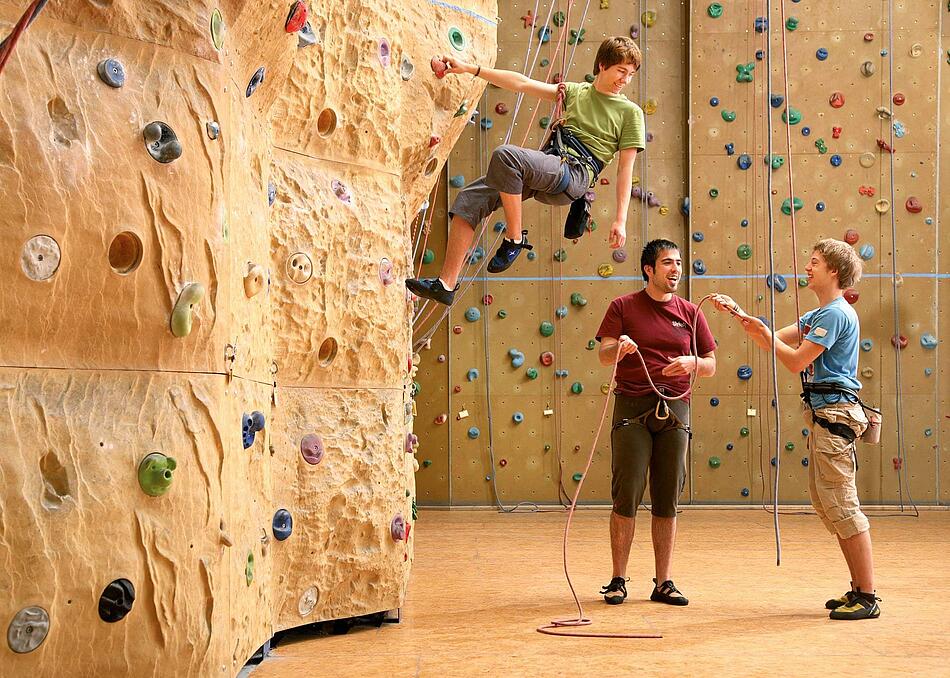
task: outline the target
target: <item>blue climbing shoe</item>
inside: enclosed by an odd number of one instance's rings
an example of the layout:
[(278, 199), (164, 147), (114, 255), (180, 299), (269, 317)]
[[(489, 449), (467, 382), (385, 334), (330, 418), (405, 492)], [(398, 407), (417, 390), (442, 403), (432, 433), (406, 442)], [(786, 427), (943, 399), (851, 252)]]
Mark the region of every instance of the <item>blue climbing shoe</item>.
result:
[(527, 230), (523, 230), (521, 242), (517, 243), (507, 238), (503, 238), (502, 242), (495, 254), (488, 264), (487, 269), (489, 273), (499, 273), (508, 269), (514, 262), (520, 253), (522, 249), (532, 250), (533, 246), (528, 243), (527, 238)]
[(447, 306), (451, 306), (454, 300), (455, 293), (459, 287), (458, 283), (452, 291), (446, 289), (439, 278), (432, 278), (428, 279), (422, 278), (420, 279), (405, 279), (406, 286), (411, 292), (419, 297), (433, 300)]

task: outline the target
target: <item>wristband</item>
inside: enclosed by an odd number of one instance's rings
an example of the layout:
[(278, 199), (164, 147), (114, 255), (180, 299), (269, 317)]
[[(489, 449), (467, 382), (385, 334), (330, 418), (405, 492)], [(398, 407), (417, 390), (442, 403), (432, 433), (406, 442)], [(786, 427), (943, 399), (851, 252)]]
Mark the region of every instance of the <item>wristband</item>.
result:
[(474, 75), (474, 77), (479, 77), (480, 72), (481, 68), (480, 65), (479, 65)]

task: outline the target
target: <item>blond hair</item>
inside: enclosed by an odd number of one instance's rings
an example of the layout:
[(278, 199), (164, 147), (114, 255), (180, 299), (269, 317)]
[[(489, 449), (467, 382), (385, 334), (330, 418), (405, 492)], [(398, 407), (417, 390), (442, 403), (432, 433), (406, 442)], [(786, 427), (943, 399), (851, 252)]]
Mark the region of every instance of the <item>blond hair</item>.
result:
[(859, 282), (862, 272), (862, 262), (852, 246), (843, 241), (827, 238), (814, 243), (813, 251), (820, 253), (831, 270), (837, 271), (838, 284), (841, 289), (851, 288)]
[(630, 38), (623, 36), (616, 36), (607, 39), (602, 42), (595, 57), (593, 73), (596, 75), (600, 72), (601, 66), (606, 69), (619, 64), (632, 64), (635, 70), (639, 69), (642, 59), (641, 51), (635, 42)]

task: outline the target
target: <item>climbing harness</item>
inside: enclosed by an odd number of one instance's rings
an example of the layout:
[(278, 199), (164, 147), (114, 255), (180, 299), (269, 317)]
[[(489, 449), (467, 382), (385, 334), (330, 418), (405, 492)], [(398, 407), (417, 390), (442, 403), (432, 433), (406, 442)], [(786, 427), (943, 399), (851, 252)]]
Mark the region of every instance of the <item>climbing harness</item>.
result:
[(814, 422), (834, 435), (844, 438), (849, 443), (854, 443), (857, 437), (853, 429), (845, 423), (837, 422), (831, 422), (824, 418), (819, 416), (811, 401), (810, 394), (849, 396), (854, 400), (862, 409), (868, 417), (869, 424), (860, 438), (870, 444), (878, 444), (880, 436), (880, 426), (882, 419), (882, 411), (866, 404), (861, 400), (857, 392), (852, 389), (833, 383), (808, 382), (804, 371), (800, 375), (802, 387), (801, 398), (810, 411)]

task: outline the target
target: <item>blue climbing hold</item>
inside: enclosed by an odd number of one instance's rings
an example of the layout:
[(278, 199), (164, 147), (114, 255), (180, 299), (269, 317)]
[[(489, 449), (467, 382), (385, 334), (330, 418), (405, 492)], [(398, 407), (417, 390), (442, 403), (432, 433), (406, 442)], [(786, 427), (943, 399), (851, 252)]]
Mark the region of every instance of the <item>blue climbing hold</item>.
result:
[(482, 130), (488, 130), (492, 129), (493, 125), (493, 121), (489, 118), (483, 117), (480, 121), (480, 126)]
[(275, 539), (282, 541), (291, 536), (293, 525), (292, 515), (285, 509), (279, 509), (274, 515), (272, 521), (272, 528)]
[(475, 368), (470, 368), (467, 373), (467, 380), (470, 382), (477, 380), (479, 376), (479, 370)]
[(684, 197), (680, 207), (681, 213), (685, 216), (690, 216), (690, 210), (691, 206), (689, 197)]
[(787, 282), (783, 275), (777, 274), (773, 274), (770, 276), (766, 276), (766, 282), (767, 286), (780, 293), (784, 292), (787, 288)]
[(750, 496), (750, 492), (749, 488), (742, 488), (741, 491), (741, 496), (746, 497)]
[(551, 30), (549, 26), (544, 26), (539, 29), (538, 34), (539, 38), (542, 43), (546, 43), (550, 41), (551, 35)]
[(474, 322), (480, 319), (481, 313), (478, 308), (473, 306), (467, 309), (464, 314), (465, 319), (470, 322)]
[(760, 49), (755, 52), (755, 56), (756, 60), (762, 61), (764, 59), (765, 55), (765, 54), (764, 50)]
[(524, 364), (525, 358), (524, 353), (514, 348), (509, 350), (508, 354), (511, 360), (512, 367), (516, 368), (520, 368)]
[(927, 333), (922, 335), (920, 339), (920, 343), (923, 348), (928, 350), (937, 348), (938, 342), (937, 338), (931, 334)]
[(495, 223), (493, 228), (494, 232), (498, 233), (504, 231), (506, 228), (506, 223), (501, 221), (499, 221)]
[(825, 48), (819, 48), (816, 52), (816, 58), (820, 61), (825, 61), (828, 57), (828, 50)]
[(731, 451), (735, 448), (734, 447), (733, 443), (730, 442), (726, 444), (726, 449), (727, 451)]
[(801, 463), (803, 467), (808, 467), (809, 463), (809, 461), (807, 457), (803, 457), (805, 458), (802, 458)]
[(801, 430), (803, 437), (807, 437), (809, 434), (809, 430), (808, 428), (804, 428)]
[(754, 21), (754, 26), (755, 32), (760, 33), (765, 33), (768, 29), (768, 19), (765, 17), (756, 17)]
[(835, 154), (830, 157), (830, 162), (832, 166), (837, 167), (842, 164), (842, 160), (841, 155)]
[(473, 426), (468, 429), (467, 434), (469, 438), (473, 440), (478, 438), (481, 433), (477, 427)]
[(748, 227), (749, 223), (748, 219), (742, 219), (740, 223), (740, 226), (744, 228)]
[(700, 259), (698, 259), (693, 262), (692, 268), (694, 273), (698, 275), (702, 275), (706, 273), (706, 264)]
[(704, 240), (704, 236), (703, 232), (699, 231), (692, 233), (692, 239), (696, 242), (701, 242)]
[(726, 144), (725, 145), (725, 149), (727, 153), (727, 155), (732, 156), (735, 152), (735, 150), (734, 143), (728, 143)]
[(250, 448), (253, 444), (255, 439), (255, 432), (252, 428), (252, 424), (251, 415), (244, 413), (242, 415), (242, 436), (243, 448), (246, 449)]
[(265, 427), (265, 417), (263, 413), (259, 411), (253, 411), (250, 418), (251, 422), (251, 431), (255, 433), (264, 429)]
[(555, 377), (560, 378), (566, 378), (568, 375), (568, 370), (564, 369), (560, 369), (555, 371)]
[(710, 400), (710, 404), (712, 407), (716, 407), (720, 404), (720, 400), (716, 397), (712, 397)]
[(512, 419), (514, 423), (519, 424), (524, 421), (524, 415), (521, 411), (517, 411), (513, 414)]
[(861, 350), (865, 352), (870, 352), (873, 347), (873, 341), (870, 339), (863, 339), (860, 343)]
[(747, 365), (743, 365), (738, 368), (737, 373), (738, 378), (744, 381), (749, 380), (752, 376), (752, 368)]
[(276, 186), (272, 183), (268, 183), (268, 205), (271, 206), (273, 205), (276, 199), (276, 193), (277, 195)]
[(526, 256), (529, 261), (532, 261), (536, 259), (537, 255), (538, 254), (534, 251), (529, 251)]
[(751, 167), (752, 163), (751, 157), (747, 154), (741, 154), (737, 160), (737, 166), (742, 170), (747, 170)]
[(718, 106), (720, 102), (718, 98), (719, 97), (712, 97), (709, 101), (710, 105), (714, 107)]
[(868, 244), (864, 244), (859, 251), (859, 255), (861, 259), (867, 261), (874, 257), (875, 251), (873, 245)]
[(772, 94), (770, 97), (770, 104), (773, 108), (777, 108), (781, 107), (784, 102), (784, 96), (776, 94)]
[(823, 212), (826, 208), (826, 206), (824, 202), (819, 201), (816, 205), (816, 210), (819, 212)]
[(773, 467), (777, 465), (776, 459), (774, 456), (770, 461), (771, 466), (773, 466)]
[(469, 258), (469, 263), (474, 264), (478, 263), (485, 255), (485, 251), (483, 247), (477, 246), (472, 252)]
[(932, 375), (933, 371), (933, 369), (929, 367), (928, 367), (924, 369), (924, 375), (928, 377)]
[(765, 327), (769, 328), (771, 327), (768, 320), (765, 316), (757, 316), (757, 318), (762, 322)]
[(464, 175), (453, 175), (449, 181), (450, 185), (454, 188), (461, 188), (465, 185), (465, 180)]
[(803, 136), (809, 136), (811, 132), (810, 127), (806, 126), (802, 127), (801, 132)]

